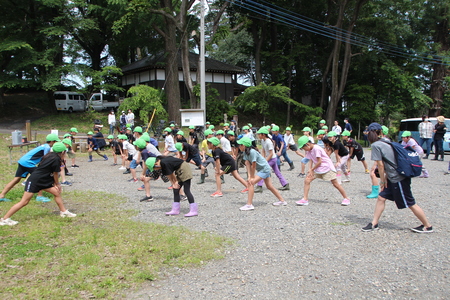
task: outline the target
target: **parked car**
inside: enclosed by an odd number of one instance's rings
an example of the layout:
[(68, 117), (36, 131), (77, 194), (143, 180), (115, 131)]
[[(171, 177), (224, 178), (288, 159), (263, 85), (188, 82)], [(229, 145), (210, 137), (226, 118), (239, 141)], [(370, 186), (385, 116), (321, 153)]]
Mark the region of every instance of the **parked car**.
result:
[(66, 111), (70, 113), (77, 111), (85, 111), (86, 107), (86, 99), (84, 95), (80, 93), (68, 91), (55, 91), (53, 97), (54, 95), (55, 104), (58, 111)]
[[(412, 133), (412, 137), (420, 144), (420, 137), (418, 129), (419, 124), (422, 122), (422, 118), (411, 118), (407, 119), (401, 120), (400, 127), (400, 131), (398, 136), (398, 140), (400, 143), (402, 139), (401, 136), (404, 131), (409, 131)], [(444, 143), (443, 145), (444, 151), (450, 151), (450, 119), (446, 118), (445, 120), (445, 124), (447, 128), (447, 132), (444, 136)], [(437, 118), (433, 117), (430, 117), (429, 120), (433, 125), (437, 124)], [(423, 149), (426, 150), (426, 143), (423, 144)], [(430, 152), (434, 146), (432, 142)]]
[(107, 95), (102, 93), (94, 93), (90, 98), (88, 104), (87, 109), (92, 109), (96, 111), (108, 110), (112, 110), (116, 111), (120, 104), (120, 102), (118, 98), (114, 96)]

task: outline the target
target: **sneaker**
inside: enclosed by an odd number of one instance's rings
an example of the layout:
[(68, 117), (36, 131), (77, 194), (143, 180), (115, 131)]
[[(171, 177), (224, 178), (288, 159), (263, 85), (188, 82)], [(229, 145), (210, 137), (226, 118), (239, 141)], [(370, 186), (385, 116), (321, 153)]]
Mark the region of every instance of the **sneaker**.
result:
[(248, 188), (246, 188), (242, 190), (241, 193), (247, 193), (248, 192)]
[(215, 192), (209, 196), (214, 197), (222, 197), (223, 195), (223, 193), (219, 192)]
[(121, 170), (125, 170), (127, 168), (123, 166), (122, 166), (118, 169)]
[(65, 173), (65, 176), (73, 176), (73, 174), (68, 172), (69, 173)]
[(290, 187), (288, 182), (286, 185), (279, 188), (277, 189), (282, 191), (285, 190), (290, 190)]
[[(420, 178), (429, 178), (429, 176), (424, 174), (423, 174), (418, 177)], [(444, 175), (446, 175), (445, 172)]]
[(343, 206), (347, 206), (350, 205), (350, 199), (346, 198), (341, 202), (342, 207)]
[(91, 159), (89, 159), (88, 162), (93, 162), (93, 160)]
[(254, 206), (252, 205), (245, 205), (239, 209), (242, 211), (245, 211), (254, 210)]
[(79, 166), (75, 164), (76, 165), (72, 165), (71, 168), (79, 168)]
[(374, 225), (371, 223), (370, 222), (367, 226), (362, 228), (362, 231), (366, 231), (365, 232), (377, 230), (379, 229), (378, 224)]
[(296, 177), (304, 178), (306, 176), (305, 173), (298, 173), (300, 174)]
[(370, 173), (369, 169), (365, 169), (365, 174), (369, 174)]
[(62, 182), (61, 181), (61, 185), (66, 186), (71, 186), (72, 184), (70, 182), (66, 181)]
[(256, 186), (254, 190), (254, 193), (262, 193), (263, 191), (263, 190), (262, 186)]
[(150, 195), (151, 196), (147, 196), (141, 199), (140, 202), (148, 202), (153, 201), (153, 197)]
[(64, 218), (67, 217), (76, 217), (77, 215), (68, 211), (67, 209), (65, 212), (60, 212), (60, 216)]
[(433, 228), (432, 226), (425, 228), (425, 226), (423, 225), (421, 225), (415, 228), (411, 228), (412, 231), (419, 233), (429, 233), (433, 232)]
[(274, 206), (286, 206), (287, 204), (287, 202), (285, 201), (279, 201), (272, 204)]
[(186, 195), (180, 195), (180, 200), (182, 201), (186, 201), (188, 199)]
[(108, 157), (106, 155), (104, 158), (104, 161), (107, 161), (108, 159)]
[(0, 202), (11, 202), (11, 200), (7, 198), (0, 198)]
[(302, 206), (307, 206), (309, 203), (309, 201), (302, 198), (301, 200), (297, 201), (296, 202), (297, 205)]
[(172, 185), (168, 187), (168, 190), (173, 190), (173, 186)]
[(122, 173), (125, 174), (130, 174), (131, 173), (130, 169), (126, 169), (126, 171)]
[(36, 199), (36, 201), (39, 201), (44, 203), (52, 201), (51, 200), (51, 199), (47, 197), (41, 196), (37, 196)]
[(342, 182), (350, 182), (350, 178), (349, 177), (344, 177), (346, 178), (342, 179)]
[(138, 181), (138, 179), (132, 178), (127, 181), (129, 182), (133, 182), (133, 183)]
[(0, 226), (8, 225), (9, 226), (13, 226), (19, 223), (20, 222), (15, 221), (11, 219), (10, 218), (6, 219), (1, 218), (0, 221)]
[(449, 175), (450, 174), (450, 170), (446, 172), (445, 171), (444, 175)]
[(136, 190), (140, 191), (144, 191), (145, 189), (144, 185), (143, 185)]
[(23, 186), (27, 185), (24, 183), (27, 181), (22, 181), (21, 185)]
[(111, 164), (111, 166), (116, 166), (117, 164), (118, 163), (115, 163)]

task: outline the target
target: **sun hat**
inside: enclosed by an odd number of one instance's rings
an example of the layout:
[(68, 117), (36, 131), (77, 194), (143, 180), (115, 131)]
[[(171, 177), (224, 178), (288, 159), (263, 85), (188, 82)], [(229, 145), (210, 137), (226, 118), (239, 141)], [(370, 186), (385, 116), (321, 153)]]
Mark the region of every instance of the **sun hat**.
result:
[(311, 128), (309, 127), (305, 127), (301, 130), (304, 132), (311, 132)]
[(147, 144), (145, 140), (141, 139), (139, 139), (135, 141), (134, 140), (133, 145), (134, 145), (141, 149), (145, 149)]
[(205, 136), (213, 134), (212, 130), (208, 129), (204, 131), (204, 134)]
[(382, 131), (384, 135), (388, 135), (389, 133), (389, 128), (383, 125), (382, 126)]
[(216, 135), (223, 135), (226, 133), (222, 130), (218, 130), (217, 132), (216, 130)]
[(134, 128), (134, 132), (142, 133), (143, 129), (142, 131), (142, 127), (138, 126)]
[(149, 157), (146, 161), (145, 163), (149, 170), (149, 171), (153, 171), (154, 166), (156, 161), (156, 157)]
[(246, 125), (242, 127), (242, 130), (249, 130), (250, 129), (249, 126)]
[(220, 144), (220, 140), (216, 137), (211, 137), (213, 138), (209, 138), (207, 141), (211, 143), (215, 146), (221, 145)]
[(181, 152), (183, 148), (183, 147), (182, 143), (178, 142), (175, 144), (175, 148), (179, 151)]
[(144, 135), (139, 139), (142, 139), (147, 142), (150, 142), (151, 139), (149, 135)]
[(309, 138), (310, 137), (303, 135), (305, 136), (300, 137), (298, 140), (298, 146), (299, 148), (303, 148), (309, 141), (310, 143)]
[(264, 127), (260, 128), (257, 132), (257, 134), (269, 134), (269, 132), (267, 128)]
[(438, 122), (445, 122), (445, 117), (443, 116), (438, 116), (437, 118)]
[(70, 132), (74, 132), (78, 133), (78, 132), (77, 128), (74, 127), (70, 129)]
[(333, 131), (329, 131), (331, 132), (328, 132), (328, 136), (331, 137), (337, 136), (337, 133)]
[(272, 127), (272, 131), (279, 131), (279, 126), (275, 125), (273, 126)]
[(177, 135), (181, 135), (184, 136), (184, 132), (181, 130), (180, 129), (177, 133)]
[(60, 140), (56, 134), (48, 134), (46, 137), (46, 141), (49, 142), (53, 141), (60, 142)]
[(291, 127), (286, 127), (285, 131), (291, 131)]
[(247, 124), (251, 129), (252, 125), (251, 123), (250, 123)]
[(63, 138), (62, 143), (69, 145), (71, 148), (72, 144), (72, 141), (69, 139), (64, 139)]
[(163, 130), (163, 131), (170, 132), (168, 133), (172, 132), (172, 129), (168, 127)]
[(410, 137), (412, 135), (410, 131), (404, 131), (401, 136), (402, 137)]
[(52, 147), (53, 152), (58, 153), (59, 153), (63, 152), (67, 150), (66, 146), (61, 142), (56, 142)]
[(382, 130), (382, 128), (380, 124), (375, 122), (371, 123), (368, 127), (367, 130), (370, 131)]
[(236, 142), (239, 144), (241, 144), (245, 146), (246, 147), (251, 147), (252, 145), (252, 140), (251, 142), (250, 138), (246, 137), (243, 137)]
[(326, 133), (325, 132), (324, 130), (318, 130), (317, 135), (321, 135)]
[(350, 136), (351, 133), (347, 130), (344, 130), (341, 135), (344, 136)]
[(233, 135), (234, 137), (235, 133), (235, 132), (231, 130), (230, 130), (226, 133), (229, 135)]

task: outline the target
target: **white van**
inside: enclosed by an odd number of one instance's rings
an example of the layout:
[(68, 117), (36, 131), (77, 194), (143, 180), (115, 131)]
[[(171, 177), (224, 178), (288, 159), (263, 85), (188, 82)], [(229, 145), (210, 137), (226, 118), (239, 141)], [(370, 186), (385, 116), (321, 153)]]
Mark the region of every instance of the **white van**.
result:
[[(401, 120), (400, 127), (400, 131), (397, 139), (401, 143), (402, 139), (401, 136), (404, 131), (410, 131), (414, 139), (420, 144), (420, 137), (418, 129), (419, 124), (422, 122), (422, 118), (411, 118), (409, 119), (405, 119)], [(445, 118), (445, 124), (447, 128), (447, 131), (444, 136), (444, 140), (443, 147), (444, 151), (450, 151), (450, 119)], [(437, 117), (428, 117), (429, 121), (433, 124), (433, 129), (437, 122)], [(423, 149), (426, 150), (426, 144), (423, 144)], [(434, 146), (432, 142), (430, 152)]]
[(80, 93), (67, 91), (55, 91), (54, 94), (55, 104), (58, 111), (65, 111), (69, 112), (80, 111), (86, 111), (86, 99), (84, 95)]

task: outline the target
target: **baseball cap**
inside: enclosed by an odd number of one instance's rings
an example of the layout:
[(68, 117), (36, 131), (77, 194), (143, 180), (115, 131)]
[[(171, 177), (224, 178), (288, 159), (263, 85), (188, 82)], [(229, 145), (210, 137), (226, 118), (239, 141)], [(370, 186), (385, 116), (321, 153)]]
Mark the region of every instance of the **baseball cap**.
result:
[(328, 132), (328, 136), (331, 137), (337, 136), (337, 133), (333, 131), (329, 131), (331, 132)]
[(213, 144), (215, 146), (221, 145), (220, 144), (220, 140), (218, 138), (214, 137), (210, 138), (209, 137), (208, 142), (209, 142)]
[(70, 133), (66, 133), (63, 137), (64, 138), (71, 137), (71, 134)]
[(175, 148), (179, 151), (181, 152), (183, 148), (183, 147), (182, 143), (178, 142), (175, 144)]
[(242, 130), (249, 130), (249, 126), (246, 125), (242, 127)]
[(235, 132), (231, 130), (230, 130), (226, 133), (229, 135), (233, 135), (234, 137), (235, 133)]
[(163, 130), (170, 133), (171, 131), (172, 133), (172, 129), (168, 127)]
[(72, 144), (72, 141), (69, 139), (64, 139), (63, 138), (62, 143), (69, 145), (71, 148)]
[(324, 125), (324, 127), (323, 125), (321, 129), (326, 130), (328, 130), (328, 126)]
[(344, 130), (341, 135), (344, 136), (350, 136), (350, 132), (348, 130)]
[(70, 129), (70, 132), (74, 132), (78, 133), (78, 132), (77, 128), (74, 127)]
[(146, 145), (146, 141), (142, 139), (139, 139), (135, 141), (134, 140), (133, 145), (134, 145), (141, 149), (145, 149), (147, 144)]
[(223, 135), (226, 133), (222, 130), (219, 130), (215, 132), (217, 133), (215, 134), (219, 135)]
[(257, 134), (269, 134), (269, 132), (267, 128), (264, 127), (260, 128), (257, 132)]
[(317, 135), (325, 134), (325, 131), (323, 130), (319, 130), (317, 133)]
[(63, 152), (67, 150), (66, 146), (61, 142), (56, 142), (52, 147), (53, 152), (58, 153), (59, 153)]
[(107, 139), (114, 139), (114, 136), (112, 135), (108, 135)]
[(299, 148), (303, 148), (309, 141), (309, 140), (308, 136), (303, 136), (299, 138), (298, 141), (298, 146)]
[(410, 131), (404, 131), (401, 136), (402, 137), (410, 137), (412, 135)]
[(213, 134), (212, 130), (207, 129), (207, 130), (204, 131), (204, 134), (205, 136)]
[(275, 125), (272, 127), (272, 131), (279, 131), (279, 126)]
[(142, 133), (143, 129), (142, 131), (142, 127), (138, 126), (136, 128), (135, 126), (134, 132)]
[(304, 132), (311, 132), (311, 128), (309, 127), (305, 127), (301, 130)]
[(195, 126), (193, 125), (191, 125), (190, 124), (189, 129), (195, 129)]
[(86, 134), (89, 135), (93, 135), (93, 133), (94, 132), (90, 131)]
[(285, 131), (291, 131), (291, 127), (286, 127)]
[(184, 132), (181, 130), (180, 129), (177, 133), (177, 135), (181, 135), (184, 136)]
[(389, 128), (386, 126), (382, 125), (382, 131), (384, 135), (388, 135), (389, 133)]
[(382, 128), (380, 124), (375, 122), (374, 122), (369, 125), (367, 130), (370, 131), (382, 130)]
[(230, 126), (229, 123), (224, 123), (223, 126)]
[(214, 125), (210, 125), (208, 129), (212, 129), (211, 130), (215, 128), (215, 126)]
[(154, 166), (156, 161), (156, 157), (149, 157), (146, 161), (145, 163), (147, 166), (149, 170), (149, 171), (153, 171)]
[(327, 122), (323, 119), (318, 123), (322, 123), (325, 124)]
[(251, 138), (246, 137), (242, 137), (241, 139), (236, 142), (239, 144), (241, 144), (245, 146), (246, 147), (251, 147), (252, 143), (253, 142), (249, 139)]
[(174, 125), (173, 123), (168, 126), (170, 127), (175, 127), (175, 123)]
[(56, 134), (48, 134), (46, 137), (46, 141), (49, 142), (53, 141), (60, 142), (60, 140)]
[(151, 139), (149, 135), (144, 135), (139, 139), (142, 139), (147, 142), (150, 142), (150, 138)]

